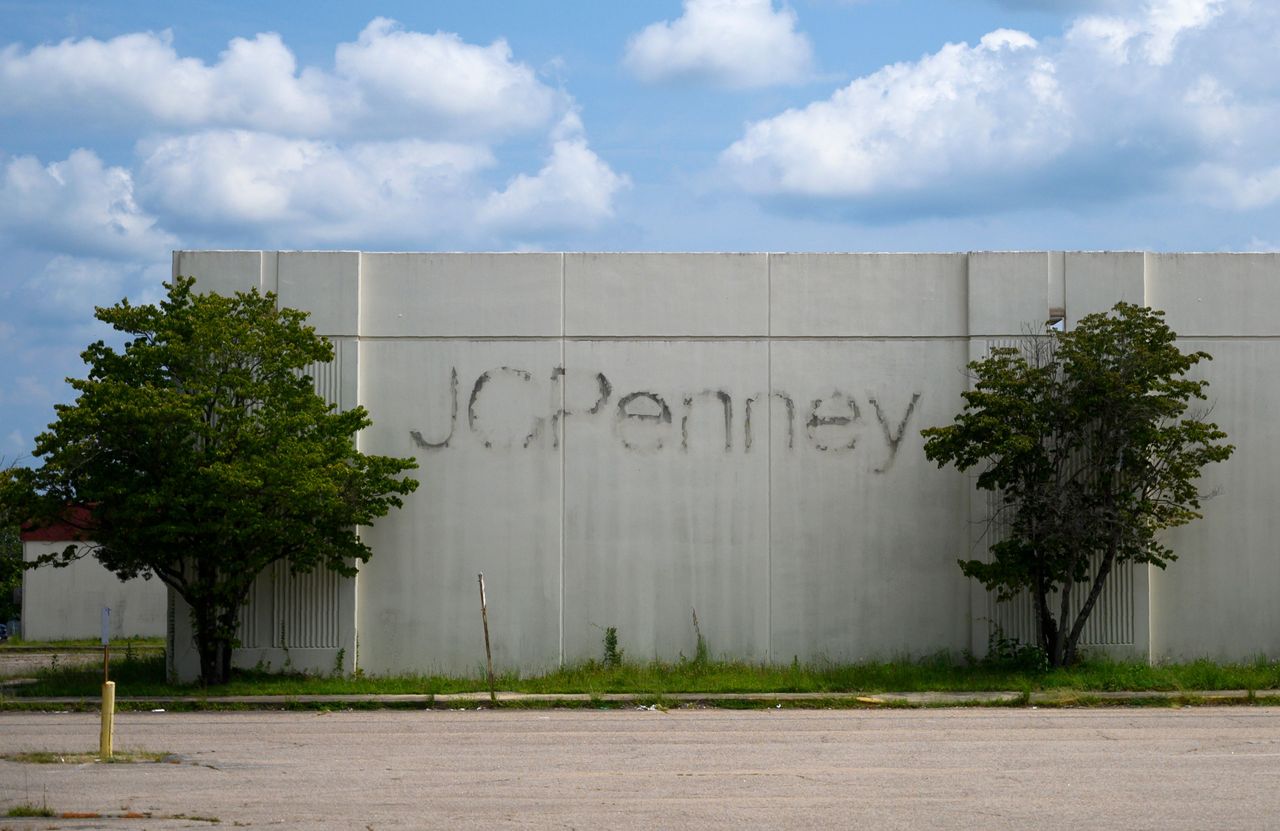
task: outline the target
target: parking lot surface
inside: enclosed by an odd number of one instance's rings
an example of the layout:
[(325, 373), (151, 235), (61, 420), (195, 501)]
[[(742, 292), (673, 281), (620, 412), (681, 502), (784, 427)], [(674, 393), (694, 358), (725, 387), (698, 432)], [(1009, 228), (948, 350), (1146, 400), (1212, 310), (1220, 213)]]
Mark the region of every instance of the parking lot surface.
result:
[[(921, 828), (1260, 828), (1280, 826), (1280, 710), (1260, 707), (1051, 710), (1016, 709), (769, 711), (683, 710), (512, 710), (328, 712), (120, 713), (116, 748), (172, 752), (170, 762), (126, 764), (34, 764), (0, 761), (0, 828), (167, 828), (216, 827), (371, 829), (408, 828)], [(0, 713), (0, 752), (95, 750), (98, 722), (95, 714)], [(4, 819), (3, 813), (16, 804), (46, 804), (56, 812), (102, 813), (105, 818)]]

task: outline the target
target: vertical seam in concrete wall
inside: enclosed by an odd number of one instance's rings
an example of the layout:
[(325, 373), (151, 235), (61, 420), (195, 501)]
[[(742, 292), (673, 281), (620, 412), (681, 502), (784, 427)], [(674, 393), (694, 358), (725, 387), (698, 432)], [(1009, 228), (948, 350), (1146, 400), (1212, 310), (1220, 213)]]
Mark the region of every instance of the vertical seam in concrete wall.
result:
[[(362, 329), (363, 289), (363, 251), (356, 252), (356, 288), (355, 295), (356, 301), (354, 335), (354, 341), (356, 345), (356, 363), (354, 369), (356, 376), (356, 400), (349, 406), (354, 406), (362, 403), (361, 374), (359, 364), (359, 342)], [(340, 362), (339, 367), (339, 374), (338, 395), (341, 409), (341, 396), (342, 390), (345, 385), (342, 381), (342, 372), (345, 367)], [(360, 433), (357, 433), (356, 440), (357, 449), (361, 448)], [(277, 265), (277, 281), (278, 279), (278, 263)]]
[[(973, 355), (973, 310), (971, 300), (973, 292), (972, 285), (972, 252), (966, 252), (964, 257), (965, 273), (964, 286), (965, 290), (964, 307), (966, 311), (965, 317), (966, 345), (966, 365)], [(978, 650), (986, 644), (980, 644), (975, 620), (975, 591), (971, 581), (964, 582), (968, 605), (969, 648), (972, 653), (985, 656), (985, 651)], [(976, 490), (969, 475), (965, 474), (961, 478), (961, 486), (965, 488), (965, 515), (968, 521), (972, 522), (974, 509), (973, 501), (976, 496)], [(967, 549), (972, 553), (973, 543), (971, 527), (965, 529), (963, 538)], [(968, 381), (966, 385), (966, 392), (973, 382)]]
[[(1135, 585), (1139, 580), (1135, 579), (1131, 585), (1131, 590), (1135, 592), (1131, 607), (1133, 618), (1133, 645), (1135, 650), (1145, 650), (1145, 656), (1138, 654), (1148, 665), (1153, 664), (1156, 655), (1154, 639), (1153, 613), (1155, 605), (1152, 594), (1153, 585), (1151, 565), (1130, 563), (1129, 567), (1135, 570), (1135, 578), (1143, 576), (1141, 589)], [(1141, 305), (1150, 306), (1150, 298), (1153, 276), (1153, 256), (1151, 252), (1143, 251), (1143, 283)], [(1139, 605), (1139, 591), (1146, 596)], [(1142, 619), (1138, 615), (1138, 607), (1142, 607)]]
[[(355, 400), (350, 406), (360, 406), (363, 401), (361, 368), (359, 364), (362, 351), (359, 346), (362, 330), (363, 252), (359, 252), (357, 256), (356, 271), (356, 294), (357, 302), (354, 344), (355, 348), (354, 370), (356, 374), (355, 391)], [(351, 580), (351, 670), (353, 674), (359, 666), (359, 580), (360, 576), (358, 570)], [(343, 389), (342, 372), (343, 366), (339, 363), (339, 400)], [(276, 287), (277, 292), (279, 274), (278, 251), (275, 255)], [(360, 448), (360, 434), (356, 434), (356, 449)], [(360, 530), (357, 526), (357, 539), (360, 535)]]
[(767, 272), (766, 291), (767, 315), (766, 341), (767, 351), (767, 371), (765, 400), (766, 404), (767, 456), (767, 564), (766, 587), (767, 591), (766, 632), (767, 630), (765, 663), (772, 663), (773, 623), (773, 594), (772, 495), (773, 491), (772, 460), (773, 455), (772, 406), (773, 383), (772, 378), (772, 253), (766, 253)]
[(560, 275), (561, 327), (559, 348), (560, 352), (559, 364), (562, 370), (560, 377), (559, 427), (560, 433), (560, 502), (561, 506), (559, 528), (559, 615), (558, 648), (559, 665), (563, 668), (565, 661), (564, 630), (565, 626), (565, 532), (566, 502), (565, 479), (567, 436), (568, 421), (564, 414), (566, 409), (567, 372), (565, 346), (566, 342), (565, 253), (560, 253)]

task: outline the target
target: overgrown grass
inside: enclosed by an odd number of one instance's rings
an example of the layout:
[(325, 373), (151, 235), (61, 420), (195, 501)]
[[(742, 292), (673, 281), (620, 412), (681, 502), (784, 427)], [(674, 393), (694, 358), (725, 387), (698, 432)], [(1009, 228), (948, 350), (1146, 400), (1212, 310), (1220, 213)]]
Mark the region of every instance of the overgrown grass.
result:
[[(28, 640), (18, 637), (12, 637), (0, 644), (0, 651), (13, 648), (32, 649), (66, 649), (70, 650), (81, 649), (101, 649), (101, 641), (96, 638), (52, 640)], [(132, 636), (111, 641), (112, 654), (122, 654), (128, 649), (152, 651), (165, 648), (165, 639), (161, 637), (152, 637)]]
[[(628, 660), (614, 666), (592, 661), (534, 676), (500, 675), (497, 689), (530, 693), (627, 693), (659, 696), (672, 693), (717, 693), (950, 692), (1075, 690), (1080, 691), (1133, 691), (1256, 690), (1280, 689), (1280, 662), (1261, 659), (1251, 663), (1221, 664), (1206, 661), (1150, 666), (1143, 663), (1092, 659), (1071, 668), (1040, 672), (938, 655), (924, 660), (900, 660), (843, 665), (794, 663), (782, 666), (708, 660), (642, 663)], [(119, 696), (370, 694), (432, 694), (485, 691), (487, 686), (481, 671), (470, 677), (426, 675), (331, 677), (239, 671), (230, 683), (209, 688), (168, 684), (164, 679), (164, 662), (161, 656), (140, 656), (111, 665)], [(46, 696), (98, 697), (102, 671), (96, 667), (63, 667), (40, 670), (35, 683), (12, 688), (5, 694), (14, 698)]]

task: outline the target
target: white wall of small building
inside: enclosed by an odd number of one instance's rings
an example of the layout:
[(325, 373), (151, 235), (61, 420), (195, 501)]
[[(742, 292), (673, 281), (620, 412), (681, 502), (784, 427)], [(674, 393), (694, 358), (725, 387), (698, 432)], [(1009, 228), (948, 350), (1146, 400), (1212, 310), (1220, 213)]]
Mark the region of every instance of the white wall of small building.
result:
[[(110, 637), (118, 639), (134, 636), (160, 637), (166, 634), (167, 589), (158, 579), (146, 580), (138, 578), (123, 582), (89, 555), (62, 568), (46, 567), (28, 570), (23, 574), (22, 638), (33, 641), (96, 638), (101, 636), (101, 614), (104, 607), (110, 608)], [(68, 542), (24, 541), (23, 546), (24, 559), (30, 563), (47, 554), (59, 552), (67, 547)]]

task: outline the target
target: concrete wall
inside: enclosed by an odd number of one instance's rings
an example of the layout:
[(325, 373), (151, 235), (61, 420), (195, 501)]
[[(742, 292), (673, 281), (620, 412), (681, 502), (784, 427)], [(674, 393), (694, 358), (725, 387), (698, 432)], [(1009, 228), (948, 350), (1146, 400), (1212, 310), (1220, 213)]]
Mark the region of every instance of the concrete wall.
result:
[[(160, 637), (166, 634), (166, 589), (160, 581), (136, 579), (123, 582), (91, 557), (85, 557), (64, 568), (48, 567), (26, 571), (23, 576), (22, 637), (27, 640), (99, 638), (101, 634), (101, 609), (110, 607), (110, 634), (113, 639), (135, 636)], [(65, 548), (66, 542), (25, 541), (23, 545), (24, 560), (30, 561)]]
[(312, 657), (320, 667), (340, 655), (368, 671), (474, 671), (484, 661), (475, 574), (485, 572), (496, 664), (531, 671), (598, 656), (604, 627), (615, 626), (629, 656), (674, 658), (694, 651), (693, 611), (713, 653), (755, 660), (839, 660), (984, 648), (992, 619), (1022, 626), (961, 576), (954, 562), (984, 549), (979, 530), (985, 504), (965, 477), (925, 461), (919, 429), (948, 422), (961, 405), (965, 362), (1058, 313), (1068, 322), (1122, 299), (1163, 307), (1189, 347), (1209, 349), (1217, 418), (1241, 447), (1233, 461), (1210, 470), (1205, 486), (1219, 490), (1203, 521), (1173, 536), (1183, 558), (1166, 575), (1131, 569), (1118, 583), (1112, 609), (1119, 620), (1094, 640), (1120, 652), (1163, 656), (1280, 654), (1280, 558), (1275, 557), (1274, 464), (1280, 433), (1273, 418), (1280, 335), (1268, 311), (1280, 307), (1280, 262), (1275, 255), (1146, 255), (1141, 253), (803, 254), (398, 254), (343, 252), (176, 252), (174, 272), (196, 277), (201, 290), (273, 289), (283, 304), (305, 309), (343, 355), (322, 382), (335, 404), (367, 406), (375, 423), (358, 438), (364, 452), (417, 456), (422, 486), (399, 512), (362, 532), (376, 554), (338, 603), (341, 633)]

